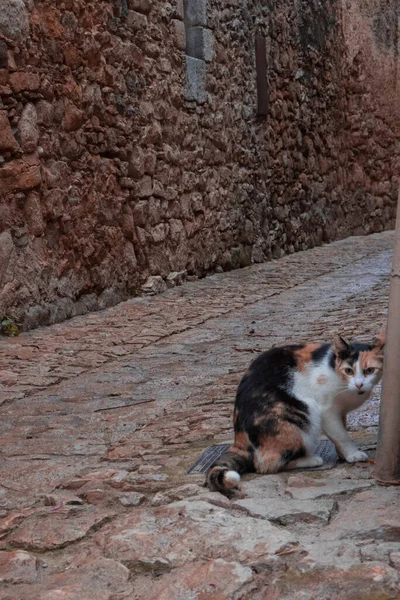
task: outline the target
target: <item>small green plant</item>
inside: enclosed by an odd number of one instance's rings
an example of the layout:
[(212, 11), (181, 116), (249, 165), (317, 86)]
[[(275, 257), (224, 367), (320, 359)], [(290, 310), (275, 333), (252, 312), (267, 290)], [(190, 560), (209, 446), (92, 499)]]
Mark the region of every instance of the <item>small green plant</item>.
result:
[(0, 334), (10, 337), (18, 336), (20, 333), (21, 323), (13, 316), (7, 315), (2, 318), (0, 325)]

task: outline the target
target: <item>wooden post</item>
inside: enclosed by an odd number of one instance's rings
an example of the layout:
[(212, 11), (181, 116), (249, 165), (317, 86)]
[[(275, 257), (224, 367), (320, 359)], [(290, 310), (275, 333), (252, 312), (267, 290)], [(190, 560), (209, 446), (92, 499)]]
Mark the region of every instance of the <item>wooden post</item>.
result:
[(384, 364), (383, 373), (382, 392), (375, 473), (375, 477), (379, 483), (390, 485), (400, 485), (400, 190), (399, 192), (395, 236), (395, 240), (390, 289)]

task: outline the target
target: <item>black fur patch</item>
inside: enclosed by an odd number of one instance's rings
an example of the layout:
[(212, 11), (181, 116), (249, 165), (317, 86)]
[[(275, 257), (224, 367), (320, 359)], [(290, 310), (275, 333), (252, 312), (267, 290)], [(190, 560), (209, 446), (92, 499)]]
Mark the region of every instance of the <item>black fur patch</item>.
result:
[(302, 448), (297, 451), (288, 450), (288, 451), (283, 452), (281, 456), (283, 462), (284, 461), (286, 465), (287, 464), (292, 461), (303, 457), (307, 454), (304, 448)]
[[(332, 345), (329, 343), (327, 343), (322, 345), (314, 351), (312, 353), (312, 361), (317, 364), (323, 361), (326, 356), (332, 348)], [(336, 354), (332, 352), (329, 359), (329, 366), (333, 369), (335, 369)]]
[(235, 409), (237, 416), (235, 427), (235, 432), (247, 432), (251, 443), (257, 448), (260, 442), (260, 438), (266, 435), (273, 437), (279, 433), (279, 422), (284, 421), (294, 424), (302, 430), (306, 430), (309, 424), (308, 413), (308, 406), (290, 393), (294, 373), (297, 367), (295, 352), (304, 346), (298, 345), (293, 345), (280, 348), (275, 348), (260, 355), (252, 364), (249, 370), (240, 383), (237, 391)]
[(373, 346), (365, 343), (354, 342), (349, 345), (349, 352), (343, 359), (350, 365), (352, 365), (358, 361), (360, 352), (371, 351), (373, 348)]

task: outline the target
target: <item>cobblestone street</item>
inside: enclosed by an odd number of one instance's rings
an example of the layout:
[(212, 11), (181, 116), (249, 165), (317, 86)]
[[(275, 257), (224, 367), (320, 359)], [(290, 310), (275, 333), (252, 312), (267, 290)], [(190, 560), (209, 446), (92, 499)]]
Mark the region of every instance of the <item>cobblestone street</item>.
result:
[[(393, 234), (388, 232), (365, 237), (356, 237), (266, 263), (184, 284), (158, 296), (136, 298), (105, 311), (89, 314), (60, 324), (0, 340), (0, 406), (0, 571), (2, 600), (157, 600), (276, 600), (280, 599), (357, 600), (400, 598), (400, 544), (399, 489), (378, 487), (372, 477), (373, 464), (340, 465), (333, 470), (244, 478), (244, 498), (231, 501), (202, 487), (203, 477), (184, 474), (208, 445), (232, 439), (232, 407), (237, 384), (252, 358), (272, 345), (289, 342), (329, 340), (335, 332), (369, 341), (385, 326)], [(376, 396), (349, 419), (349, 428), (361, 447), (373, 453), (377, 440), (378, 400)]]

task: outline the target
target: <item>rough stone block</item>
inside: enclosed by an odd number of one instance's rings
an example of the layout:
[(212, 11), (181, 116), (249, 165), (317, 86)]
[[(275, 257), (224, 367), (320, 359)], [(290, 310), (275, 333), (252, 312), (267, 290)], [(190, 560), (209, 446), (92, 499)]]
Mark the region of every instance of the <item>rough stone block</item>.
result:
[(15, 550), (10, 552), (4, 551), (0, 551), (0, 581), (7, 583), (17, 584), (20, 583), (33, 583), (37, 578), (37, 572), (36, 557), (23, 550)]
[(45, 227), (44, 219), (43, 218), (40, 203), (40, 198), (38, 194), (34, 192), (30, 192), (27, 198), (25, 206), (25, 216), (29, 230), (33, 235), (38, 236), (42, 235), (44, 233)]
[(16, 151), (20, 148), (15, 138), (11, 129), (6, 111), (0, 111), (0, 151)]
[(174, 271), (168, 274), (166, 282), (168, 287), (171, 288), (182, 284), (187, 274), (186, 270), (182, 271)]
[(195, 600), (210, 598), (221, 600), (227, 600), (240, 597), (240, 591), (245, 583), (251, 582), (253, 575), (251, 569), (236, 562), (227, 562), (221, 559), (209, 560), (204, 564), (199, 561), (193, 566), (192, 564), (176, 570), (155, 582), (151, 589), (149, 600), (168, 600), (172, 598), (191, 598)]
[(33, 155), (26, 155), (24, 159), (11, 161), (5, 164), (0, 170), (0, 185), (3, 193), (7, 193), (11, 191), (31, 189), (40, 184), (41, 182), (40, 164), (37, 156)]
[(35, 151), (38, 145), (39, 135), (39, 131), (37, 125), (37, 115), (35, 106), (30, 103), (25, 106), (18, 124), (18, 134), (21, 147), (24, 152), (30, 153)]
[(147, 25), (147, 17), (143, 14), (139, 12), (134, 11), (130, 11), (128, 12), (127, 23), (127, 27), (135, 31), (142, 29), (143, 29), (148, 26)]
[(23, 0), (8, 0), (2, 4), (0, 14), (0, 34), (15, 41), (19, 41), (26, 37), (29, 31), (29, 15)]
[(146, 175), (139, 181), (137, 183), (135, 187), (135, 192), (137, 197), (142, 198), (149, 197), (152, 195), (153, 191), (153, 184), (152, 179), (150, 176)]
[(190, 26), (205, 26), (207, 22), (206, 10), (207, 8), (207, 0), (188, 0), (185, 18), (186, 24)]
[(139, 506), (145, 500), (145, 496), (146, 495), (135, 492), (126, 492), (126, 493), (122, 495), (119, 499), (120, 503), (124, 506)]
[(73, 104), (69, 103), (66, 106), (65, 111), (64, 118), (62, 123), (64, 130), (69, 132), (78, 130), (81, 126), (84, 118), (84, 112), (73, 105)]
[(150, 12), (152, 5), (152, 0), (128, 0), (128, 4), (129, 8), (142, 13), (147, 14)]
[(174, 29), (175, 39), (176, 46), (181, 50), (185, 50), (186, 46), (186, 30), (185, 26), (183, 22), (177, 19), (173, 19), (172, 21)]
[(286, 498), (284, 503), (281, 498), (275, 499), (269, 498), (267, 503), (263, 497), (261, 499), (253, 497), (235, 502), (234, 506), (238, 506), (246, 510), (252, 516), (265, 518), (279, 525), (286, 526), (301, 522), (309, 523), (316, 521), (329, 522), (332, 516), (337, 509), (337, 502), (330, 499), (293, 501)]
[(199, 26), (197, 27), (189, 27), (186, 34), (186, 53), (190, 56), (209, 62), (213, 59), (214, 53), (214, 38), (211, 30)]
[(184, 7), (183, 0), (176, 0), (176, 5), (175, 9), (177, 17), (178, 18), (182, 20), (184, 19)]
[(21, 72), (18, 71), (11, 74), (10, 77), (10, 83), (12, 90), (16, 93), (27, 90), (34, 91), (38, 89), (40, 84), (40, 80), (39, 75), (35, 73), (31, 73)]
[(145, 171), (145, 164), (143, 152), (141, 148), (137, 146), (134, 149), (129, 159), (129, 163), (128, 172), (130, 176), (134, 178), (139, 179), (144, 175)]
[(167, 288), (166, 284), (161, 276), (151, 276), (142, 287), (142, 291), (147, 294), (152, 295), (158, 294), (164, 292)]
[(6, 43), (2, 40), (0, 40), (0, 68), (6, 68), (8, 65), (8, 48)]
[(5, 231), (0, 234), (0, 284), (5, 274), (9, 263), (11, 254), (14, 248), (12, 237), (9, 231)]
[(204, 103), (206, 100), (206, 64), (204, 60), (198, 59), (190, 56), (186, 56), (186, 73), (187, 77), (186, 82), (186, 99), (190, 101), (195, 101), (199, 103)]

